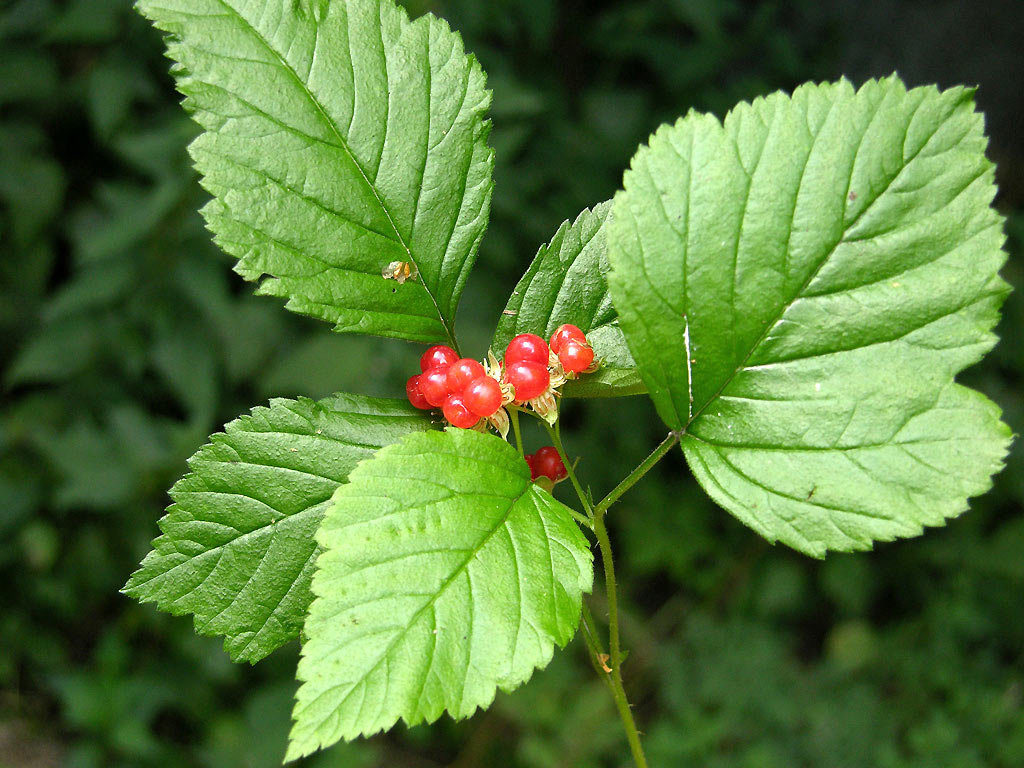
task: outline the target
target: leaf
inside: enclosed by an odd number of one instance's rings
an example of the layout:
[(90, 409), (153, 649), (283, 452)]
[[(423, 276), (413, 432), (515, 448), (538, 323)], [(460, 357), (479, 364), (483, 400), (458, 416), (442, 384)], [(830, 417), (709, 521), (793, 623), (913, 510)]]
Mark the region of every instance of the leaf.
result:
[(595, 397), (637, 394), (646, 391), (619, 326), (617, 315), (611, 301), (605, 277), (608, 271), (607, 250), (607, 222), (611, 209), (610, 201), (581, 212), (575, 222), (565, 221), (550, 243), (541, 247), (529, 268), (514, 290), (501, 316), (491, 347), (500, 356), (510, 340), (519, 333), (533, 333), (548, 339), (560, 325), (571, 322), (586, 333), (601, 364), (599, 370), (566, 385), (564, 394), (581, 397)]
[(1002, 219), (989, 207), (995, 191), (981, 115), (974, 111), (972, 90), (907, 89), (894, 76), (854, 90), (848, 82), (802, 86), (790, 97), (779, 93), (735, 108), (721, 125), (713, 116), (694, 114), (658, 131), (634, 159), (613, 207), (610, 285), (624, 332), (662, 419), (674, 429), (685, 430), (682, 446), (696, 478), (716, 501), (771, 541), (778, 540), (809, 554), (870, 548), (872, 541), (912, 536), (965, 510), (968, 498), (986, 492), (1006, 453), (1010, 434), (991, 401), (953, 382), (957, 372), (979, 360), (997, 339), (991, 332), (1008, 289), (997, 273), (1004, 261)]
[(320, 401), (276, 399), (231, 422), (189, 460), (190, 471), (169, 492), (174, 502), (159, 524), (163, 534), (153, 542), (154, 548), (125, 586), (124, 593), (177, 615), (193, 612), (198, 634), (225, 636), (225, 648), (234, 660), (256, 662), (299, 634), (311, 597), (309, 589), (317, 548), (314, 536), (332, 496), (358, 462), (409, 433), (430, 429), (429, 419), (402, 401), (340, 394)]
[[(452, 327), (456, 306), (488, 220), (494, 156), (486, 143), (491, 124), (483, 118), (491, 99), (482, 69), (445, 22), (429, 15), (413, 21), (390, 0), (347, 0), (343, 2), (257, 2), (253, 0), (139, 0), (142, 13), (170, 35), (169, 52), (186, 109), (205, 130), (190, 147), (204, 186), (215, 198), (202, 211), (219, 245), (239, 260), (236, 269), (247, 280), (261, 280), (258, 293), (287, 298), (287, 308), (334, 323), (336, 331), (365, 333), (428, 342), (453, 342)], [(395, 261), (415, 264), (420, 277), (401, 284), (381, 277), (383, 268)]]
[(300, 680), (288, 761), (339, 741), (390, 728), (400, 718), (410, 725), (437, 720), (444, 710), (461, 719), (490, 704), (497, 689), (512, 690), (551, 659), (555, 643), (563, 647), (575, 633), (580, 617), (582, 594), (592, 587), (592, 558), (587, 542), (564, 506), (530, 481), (528, 466), (510, 445), (493, 435), (454, 429), (406, 437), (355, 468), (347, 485), (340, 488), (316, 537), (323, 548), (313, 583), (314, 599), (305, 626), (306, 642), (297, 674)]

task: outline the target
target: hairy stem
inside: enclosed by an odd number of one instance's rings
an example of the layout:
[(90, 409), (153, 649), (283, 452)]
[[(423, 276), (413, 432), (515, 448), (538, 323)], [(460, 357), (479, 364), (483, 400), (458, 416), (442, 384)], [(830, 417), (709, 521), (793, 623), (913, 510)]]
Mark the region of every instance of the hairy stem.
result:
[(553, 444), (557, 451), (566, 469), (567, 474), (587, 515), (593, 520), (594, 510), (589, 497), (584, 491), (575, 474), (575, 466), (569, 459), (563, 447), (560, 435), (560, 429), (558, 423), (553, 427), (544, 422)]
[(521, 433), (520, 429), (518, 409), (511, 407), (509, 409), (509, 415), (513, 430), (517, 449), (521, 456), (525, 456), (524, 452)]
[(596, 674), (607, 685), (614, 696), (613, 684), (609, 676), (605, 671), (605, 666), (608, 658), (604, 651), (597, 633), (596, 624), (585, 601), (582, 605), (581, 625), (583, 638), (588, 651), (589, 658)]
[[(607, 681), (621, 719), (632, 754), (637, 768), (647, 768), (647, 763), (642, 747), (639, 734), (623, 683), (620, 666), (622, 658), (619, 634), (617, 588), (611, 544), (603, 518), (608, 506), (645, 474), (670, 447), (656, 449), (655, 454), (661, 451), (657, 457), (649, 456), (626, 480), (633, 479), (606, 506), (594, 508), (579, 482), (562, 444), (559, 427), (556, 422), (556, 427), (546, 426), (580, 501), (592, 522), (601, 555), (605, 578), (605, 585), (608, 603), (609, 633), (609, 657), (608, 662), (611, 672), (605, 673), (595, 635), (585, 627), (584, 634), (595, 668)], [(584, 621), (589, 623), (591, 631), (594, 621), (587, 610), (584, 614)]]
[(670, 432), (651, 454), (646, 458), (601, 501), (595, 509), (595, 515), (602, 515), (625, 493), (649, 472), (680, 440), (680, 432)]
[(604, 511), (594, 515), (594, 528), (598, 541), (605, 577), (605, 582), (608, 605), (609, 635), (609, 665), (611, 669), (612, 694), (626, 733), (627, 738), (637, 768), (647, 768), (647, 763), (640, 741), (640, 737), (624, 687), (621, 672), (621, 649), (620, 645), (617, 588), (611, 544), (604, 521)]

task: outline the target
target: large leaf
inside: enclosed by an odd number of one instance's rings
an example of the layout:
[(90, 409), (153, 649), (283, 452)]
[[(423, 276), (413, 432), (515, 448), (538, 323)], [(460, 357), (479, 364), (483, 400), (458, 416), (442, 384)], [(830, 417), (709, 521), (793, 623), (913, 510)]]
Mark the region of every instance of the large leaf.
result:
[(404, 402), (340, 394), (322, 401), (277, 399), (230, 423), (189, 460), (190, 471), (170, 491), (173, 503), (159, 525), (163, 533), (123, 591), (175, 614), (193, 613), (199, 634), (225, 636), (225, 647), (233, 659), (255, 662), (298, 635), (311, 599), (310, 585), (317, 548), (314, 535), (334, 492), (358, 462), (410, 432), (430, 429), (429, 419)]
[(313, 583), (314, 599), (305, 627), (306, 642), (298, 672), (300, 681), (288, 760), (329, 744), (389, 728), (400, 718), (410, 724), (437, 719), (445, 710), (458, 719), (490, 704), (497, 689), (511, 690), (550, 660), (555, 644), (565, 645), (578, 628), (582, 595), (592, 583), (592, 558), (586, 541), (565, 507), (530, 481), (529, 470), (516, 451), (496, 436), (454, 429), (407, 437), (353, 470), (349, 484), (340, 488), (317, 536), (323, 549)]
[(564, 222), (550, 243), (542, 246), (529, 268), (515, 288), (501, 317), (492, 344), (496, 354), (501, 355), (510, 340), (519, 333), (533, 333), (548, 339), (561, 324), (572, 323), (586, 333), (602, 366), (598, 370), (566, 385), (564, 394), (581, 397), (611, 396), (641, 393), (645, 390), (620, 328), (607, 286), (607, 222), (612, 204), (608, 202), (582, 212), (574, 222)]
[(986, 159), (982, 119), (967, 88), (908, 90), (894, 77), (854, 90), (849, 83), (813, 85), (738, 106), (722, 122), (697, 113), (657, 132), (635, 157), (613, 208), (610, 284), (623, 329), (661, 416), (673, 429), (686, 430), (682, 445), (694, 474), (714, 499), (763, 535), (811, 554), (869, 548), (872, 541), (914, 535), (965, 510), (968, 498), (986, 491), (1007, 450), (1009, 435), (996, 407), (981, 395), (954, 383), (954, 375), (980, 358), (997, 341), (991, 331), (1008, 288), (997, 273), (1004, 261), (1002, 221), (990, 206), (994, 192), (992, 165)]
[[(220, 246), (239, 259), (236, 270), (249, 280), (263, 279), (259, 292), (287, 298), (288, 308), (335, 323), (338, 330), (426, 341), (452, 341), (452, 320), (489, 214), (493, 157), (486, 143), (490, 124), (483, 118), (491, 98), (481, 68), (444, 21), (428, 15), (412, 22), (391, 0), (359, 0), (300, 2), (249, 0), (139, 0), (140, 10), (171, 37), (168, 54), (178, 63), (174, 70), (186, 107), (206, 130), (190, 147), (204, 185), (215, 197), (203, 212)], [(420, 275), (402, 284), (382, 277), (382, 269), (395, 261), (415, 264)]]

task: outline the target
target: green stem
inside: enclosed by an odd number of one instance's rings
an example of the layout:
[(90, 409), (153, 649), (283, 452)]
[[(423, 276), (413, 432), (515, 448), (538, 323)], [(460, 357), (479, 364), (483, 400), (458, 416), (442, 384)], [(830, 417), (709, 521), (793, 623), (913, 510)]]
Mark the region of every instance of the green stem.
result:
[(582, 601), (581, 615), (584, 633), (589, 645), (591, 641), (599, 654), (603, 654), (604, 650), (596, 630), (597, 625), (595, 620), (586, 601)]
[(563, 447), (560, 435), (560, 430), (558, 423), (553, 427), (546, 422), (544, 422), (546, 428), (552, 440), (553, 445), (556, 449), (566, 469), (567, 474), (588, 517), (593, 519), (594, 513), (593, 507), (588, 496), (583, 490), (575, 474), (574, 465), (569, 459)]
[(594, 510), (596, 515), (602, 515), (625, 493), (652, 469), (680, 440), (680, 432), (670, 432), (666, 437), (654, 450), (650, 455), (646, 458), (601, 501)]
[(521, 456), (525, 456), (524, 452), (519, 420), (519, 413), (517, 409), (513, 407), (509, 407), (509, 416), (513, 429), (517, 449)]
[(604, 522), (603, 512), (594, 516), (594, 527), (600, 550), (605, 577), (605, 582), (608, 605), (609, 631), (609, 660), (612, 695), (625, 729), (628, 742), (637, 768), (647, 768), (647, 764), (640, 740), (639, 732), (636, 726), (624, 687), (621, 672), (621, 656), (616, 579), (611, 544)]
[[(604, 673), (599, 658), (594, 657), (597, 667), (609, 682), (610, 689), (624, 727), (629, 745), (637, 768), (648, 768), (640, 740), (640, 736), (630, 707), (621, 676), (621, 650), (620, 646), (617, 589), (611, 544), (603, 518), (608, 506), (637, 481), (667, 452), (671, 445), (663, 448), (664, 443), (626, 479), (632, 481), (624, 487), (620, 482), (621, 491), (604, 507), (594, 508), (579, 482), (562, 444), (558, 423), (554, 426), (546, 425), (554, 446), (562, 460), (568, 475), (584, 508), (591, 520), (601, 553), (608, 604), (609, 628), (609, 665), (612, 673)], [(593, 637), (585, 638), (592, 655), (599, 652), (592, 645)], [(588, 613), (584, 617), (592, 620)], [(637, 471), (646, 466), (642, 472)]]
[(581, 514), (572, 508), (568, 508), (571, 515), (577, 522), (592, 532), (594, 527), (591, 519)]
[(607, 685), (614, 696), (614, 691), (612, 682), (604, 668), (607, 657), (602, 648), (596, 629), (596, 624), (585, 601), (582, 605), (581, 625), (583, 629), (582, 633), (589, 657), (595, 672), (602, 681)]
[(637, 768), (646, 768), (646, 761), (624, 687), (621, 674), (622, 655), (621, 650), (616, 579), (611, 544), (604, 519), (607, 510), (654, 467), (680, 440), (680, 432), (670, 432), (655, 449), (593, 509), (594, 532), (597, 538), (604, 568), (609, 620), (609, 650), (613, 696), (620, 713)]

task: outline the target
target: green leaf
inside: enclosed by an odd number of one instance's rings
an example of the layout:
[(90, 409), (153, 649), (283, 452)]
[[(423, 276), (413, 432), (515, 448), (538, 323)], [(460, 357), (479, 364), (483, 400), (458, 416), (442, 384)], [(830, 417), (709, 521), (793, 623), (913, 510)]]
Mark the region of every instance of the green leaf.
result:
[[(343, 2), (259, 2), (255, 0), (139, 0), (140, 11), (170, 36), (169, 51), (185, 106), (205, 130), (190, 148), (205, 187), (215, 196), (203, 212), (218, 244), (239, 260), (236, 270), (248, 280), (262, 280), (258, 292), (286, 298), (289, 309), (333, 322), (337, 331), (365, 333), (428, 342), (453, 342), (452, 323), (459, 298), (488, 221), (494, 156), (486, 143), (491, 124), (483, 118), (491, 99), (482, 69), (445, 22), (429, 15), (413, 21), (390, 0), (347, 0)], [(383, 268), (395, 261), (415, 264), (420, 275), (402, 284), (382, 277)]]
[(637, 154), (615, 201), (611, 233), (611, 289), (627, 339), (661, 417), (674, 429), (685, 430), (682, 446), (696, 478), (715, 500), (759, 533), (812, 555), (869, 548), (872, 541), (912, 536), (965, 510), (968, 498), (986, 492), (1006, 453), (1010, 435), (993, 403), (954, 382), (955, 374), (980, 359), (997, 340), (991, 331), (1008, 288), (997, 274), (1004, 261), (1002, 219), (989, 207), (995, 191), (981, 115), (974, 110), (972, 90), (905, 87), (894, 77), (853, 89), (849, 82), (799, 87), (791, 97), (778, 93), (735, 108), (723, 122), (696, 113), (658, 131)]
[(646, 391), (623, 336), (607, 287), (607, 225), (612, 203), (607, 202), (582, 212), (575, 222), (564, 222), (550, 243), (541, 247), (529, 268), (514, 290), (502, 314), (492, 342), (492, 349), (500, 356), (511, 339), (521, 333), (533, 333), (548, 339), (561, 324), (572, 323), (586, 333), (601, 364), (599, 370), (567, 384), (564, 391), (566, 395), (581, 397), (615, 396), (642, 393)]
[(232, 422), (189, 460), (190, 472), (171, 488), (173, 503), (159, 525), (163, 533), (124, 589), (124, 593), (177, 615), (193, 612), (198, 634), (225, 636), (225, 648), (234, 660), (256, 662), (299, 634), (311, 598), (310, 585), (317, 548), (314, 536), (333, 495), (358, 462), (409, 433), (431, 429), (429, 418), (402, 401), (338, 394), (322, 401), (277, 399)]
[(301, 681), (287, 759), (294, 759), (338, 741), (389, 729), (400, 718), (410, 725), (435, 720), (445, 711), (460, 719), (491, 703), (497, 689), (512, 690), (551, 660), (554, 644), (566, 645), (578, 627), (582, 596), (592, 584), (592, 554), (567, 508), (530, 481), (529, 468), (514, 449), (496, 436), (453, 429), (411, 436), (383, 450), (353, 471), (349, 484), (340, 488), (316, 537), (323, 548), (312, 585), (315, 596), (305, 627), (306, 642), (297, 674)]

